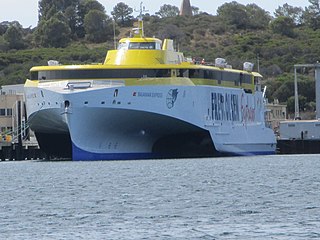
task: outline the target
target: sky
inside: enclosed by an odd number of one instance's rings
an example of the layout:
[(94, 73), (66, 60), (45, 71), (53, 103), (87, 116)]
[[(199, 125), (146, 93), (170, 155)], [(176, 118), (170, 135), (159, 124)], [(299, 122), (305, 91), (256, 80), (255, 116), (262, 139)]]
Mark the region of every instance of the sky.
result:
[[(25, 28), (30, 26), (34, 27), (37, 26), (38, 18), (38, 0), (0, 0), (0, 22), (7, 21), (19, 21)], [(267, 11), (272, 15), (277, 8), (287, 3), (292, 6), (299, 7), (305, 7), (310, 5), (309, 0), (240, 0), (236, 0), (238, 3), (246, 5), (249, 4), (254, 3)], [(210, 14), (215, 14), (218, 7), (228, 2), (232, 2), (232, 0), (214, 0), (216, 1), (208, 0), (190, 0), (192, 6), (198, 7), (201, 11), (206, 12)], [(150, 14), (153, 14), (159, 10), (162, 5), (167, 4), (176, 6), (180, 8), (182, 0), (172, 0), (170, 1), (166, 0), (142, 0), (143, 4)], [(97, 0), (104, 5), (107, 13), (109, 16), (114, 6), (121, 1), (109, 0)], [(141, 0), (121, 0), (126, 4), (134, 9), (139, 10)], [(138, 14), (134, 14), (135, 16)]]

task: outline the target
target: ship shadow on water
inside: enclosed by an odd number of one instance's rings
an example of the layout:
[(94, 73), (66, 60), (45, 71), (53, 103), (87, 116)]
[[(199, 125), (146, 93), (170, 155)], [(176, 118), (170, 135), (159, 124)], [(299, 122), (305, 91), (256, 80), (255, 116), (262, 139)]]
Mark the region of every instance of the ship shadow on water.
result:
[(217, 157), (222, 156), (215, 148), (209, 132), (207, 131), (199, 131), (195, 132), (191, 132), (172, 135), (168, 135), (159, 139), (153, 146), (153, 152), (162, 157), (159, 158), (192, 158), (213, 157)]
[[(218, 152), (215, 148), (212, 140), (208, 131), (193, 131), (195, 132), (182, 133), (170, 135), (167, 135), (157, 140), (153, 146), (152, 151), (156, 157), (155, 159), (189, 158), (221, 157), (226, 155)], [(72, 161), (72, 146), (71, 139), (69, 134), (58, 134), (36, 133), (37, 138), (41, 149), (46, 153), (46, 158), (40, 161)]]
[(72, 159), (72, 149), (71, 138), (69, 134), (55, 134), (43, 133), (35, 132), (36, 137), (38, 141), (40, 148), (46, 155), (46, 159), (43, 161), (58, 161), (56, 160), (65, 161), (71, 161)]

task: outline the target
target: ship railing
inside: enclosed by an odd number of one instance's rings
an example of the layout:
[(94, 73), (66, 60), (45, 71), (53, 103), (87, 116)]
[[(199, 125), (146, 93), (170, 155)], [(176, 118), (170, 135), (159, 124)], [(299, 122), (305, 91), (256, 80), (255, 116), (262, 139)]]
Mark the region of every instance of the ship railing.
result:
[(97, 80), (92, 82), (92, 84), (95, 86), (111, 86), (109, 87), (118, 86), (125, 86), (125, 81), (123, 80)]
[(124, 86), (126, 81), (118, 80), (93, 80), (91, 81), (77, 81), (67, 82), (66, 86), (65, 84), (65, 89), (69, 90), (82, 89), (106, 87)]
[(84, 82), (80, 81), (82, 82), (78, 81), (80, 82), (68, 82), (66, 86), (69, 90), (78, 89), (85, 89), (90, 88), (92, 87), (92, 83), (90, 82)]

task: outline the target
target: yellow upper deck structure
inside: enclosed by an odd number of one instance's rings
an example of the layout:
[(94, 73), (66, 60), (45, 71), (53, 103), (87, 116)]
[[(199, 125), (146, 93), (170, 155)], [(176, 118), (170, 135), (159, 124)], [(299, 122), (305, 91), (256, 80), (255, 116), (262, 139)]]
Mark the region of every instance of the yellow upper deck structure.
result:
[(107, 65), (146, 65), (169, 64), (181, 64), (184, 60), (183, 54), (175, 51), (173, 45), (173, 40), (165, 39), (162, 46), (162, 41), (156, 38), (147, 38), (144, 36), (143, 23), (142, 21), (138, 21), (138, 28), (134, 28), (132, 33), (133, 37), (121, 39), (117, 50), (108, 51), (104, 64)]
[(117, 50), (108, 50), (104, 63), (100, 64), (82, 65), (61, 65), (56, 61), (50, 61), (49, 66), (44, 66), (34, 67), (30, 70), (32, 81), (89, 80), (96, 80), (119, 79), (124, 80), (127, 86), (132, 85), (159, 85), (176, 84), (176, 83), (188, 85), (207, 85), (238, 88), (243, 88), (249, 92), (254, 92), (260, 84), (261, 75), (252, 71), (252, 67), (237, 70), (228, 67), (224, 59), (218, 59), (215, 65), (210, 66), (198, 64), (186, 59), (182, 53), (175, 51), (173, 41), (169, 39), (162, 40), (155, 38), (149, 38), (144, 36), (143, 21), (138, 21), (138, 27), (133, 29), (130, 37), (121, 39)]

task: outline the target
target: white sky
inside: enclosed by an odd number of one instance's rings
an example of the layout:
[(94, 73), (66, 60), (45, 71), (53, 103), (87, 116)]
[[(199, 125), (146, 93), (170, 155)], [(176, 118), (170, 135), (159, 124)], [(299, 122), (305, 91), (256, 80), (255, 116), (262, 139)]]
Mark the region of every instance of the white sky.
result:
[[(30, 26), (35, 27), (38, 21), (38, 0), (0, 0), (0, 22), (18, 20), (25, 28)], [(274, 10), (286, 3), (292, 6), (299, 7), (305, 7), (310, 5), (309, 0), (235, 0), (239, 3), (246, 5), (246, 4), (255, 3), (260, 7), (273, 14)], [(199, 7), (200, 11), (207, 12), (211, 14), (216, 14), (217, 8), (227, 2), (232, 2), (232, 0), (224, 1), (226, 0), (217, 0), (213, 1), (207, 0), (190, 0), (192, 6)], [(153, 14), (159, 10), (162, 5), (167, 4), (174, 5), (180, 7), (182, 0), (156, 0), (158, 1), (150, 0), (143, 0), (142, 2), (146, 9), (148, 9), (150, 14)], [(109, 15), (115, 5), (122, 1), (110, 0), (97, 0), (104, 5), (107, 13)], [(141, 0), (121, 0), (125, 3), (134, 9), (139, 9), (140, 4)]]

